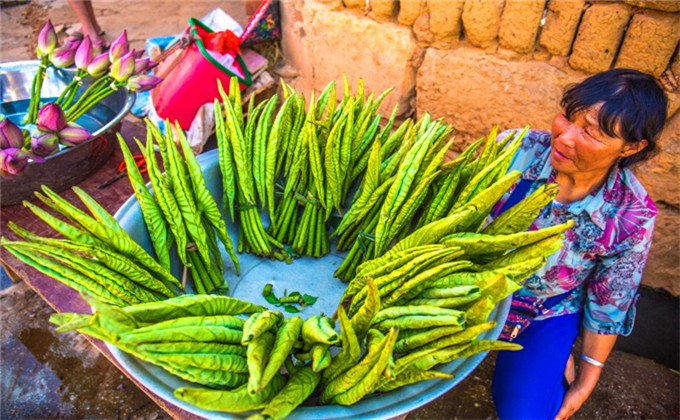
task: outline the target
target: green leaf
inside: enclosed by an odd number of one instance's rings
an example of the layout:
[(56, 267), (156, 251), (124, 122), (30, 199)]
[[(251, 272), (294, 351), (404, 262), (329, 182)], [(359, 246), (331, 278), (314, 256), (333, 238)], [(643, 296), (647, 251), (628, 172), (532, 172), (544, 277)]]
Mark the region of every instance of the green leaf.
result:
[(300, 292), (296, 291), (291, 292), (288, 296), (291, 297), (301, 298), (300, 297), (302, 296)]
[(279, 306), (281, 305), (278, 299), (275, 295), (271, 294), (264, 297), (267, 302), (278, 307)]
[(318, 297), (316, 297), (306, 294), (305, 293), (302, 297), (302, 299), (305, 305), (312, 305), (317, 301)]
[(286, 312), (293, 313), (297, 313), (300, 311), (296, 307), (290, 304), (284, 304), (284, 309)]

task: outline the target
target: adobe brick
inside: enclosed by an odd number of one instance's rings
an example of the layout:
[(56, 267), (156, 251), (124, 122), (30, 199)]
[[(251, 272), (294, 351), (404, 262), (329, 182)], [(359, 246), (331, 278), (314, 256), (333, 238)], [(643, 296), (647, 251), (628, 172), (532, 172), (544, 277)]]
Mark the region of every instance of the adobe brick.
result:
[(668, 12), (676, 12), (680, 11), (680, 1), (676, 0), (661, 0), (663, 1), (647, 0), (642, 1), (640, 0), (626, 0), (625, 3), (635, 6), (640, 7), (658, 10)]
[(626, 26), (630, 18), (631, 8), (623, 3), (595, 3), (585, 10), (573, 45), (573, 49), (568, 64), (573, 68), (593, 73), (607, 70), (611, 67)]
[(392, 20), (394, 13), (396, 0), (370, 0), (371, 16), (379, 20), (383, 21)]
[(545, 48), (551, 55), (564, 56), (568, 55), (585, 5), (585, 1), (576, 0), (570, 1), (549, 1), (547, 6), (548, 12), (546, 17), (546, 21), (539, 38), (539, 45)]
[(634, 15), (631, 20), (616, 62), (616, 67), (633, 68), (652, 75), (658, 77), (662, 74), (668, 65), (677, 44), (680, 39), (680, 26), (677, 14), (660, 12), (653, 10), (646, 10)]
[(427, 6), (429, 14), (429, 25), (435, 41), (450, 44), (458, 41), (461, 29), (461, 16), (465, 0), (427, 0)]
[(500, 45), (505, 48), (511, 49), (521, 54), (527, 54), (534, 50), (540, 23), (545, 7), (545, 0), (506, 0), (500, 22), (499, 37)]
[(463, 25), (467, 39), (475, 46), (482, 48), (490, 47), (496, 40), (498, 34), (500, 19), (504, 4), (504, 0), (466, 0), (464, 6), (462, 16)]
[(420, 14), (421, 10), (421, 0), (400, 0), (399, 7), (398, 22), (404, 25), (411, 26), (413, 25)]

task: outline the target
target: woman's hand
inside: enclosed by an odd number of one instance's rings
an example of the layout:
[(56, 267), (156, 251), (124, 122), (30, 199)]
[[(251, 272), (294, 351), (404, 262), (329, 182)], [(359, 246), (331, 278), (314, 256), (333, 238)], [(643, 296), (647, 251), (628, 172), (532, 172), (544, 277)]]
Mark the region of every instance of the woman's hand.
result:
[(580, 409), (580, 408), (586, 400), (590, 393), (591, 392), (585, 392), (574, 382), (569, 388), (566, 393), (560, 409), (555, 418), (555, 420), (566, 420)]
[[(563, 400), (561, 407), (554, 420), (566, 420), (580, 408), (594, 389), (598, 381), (602, 369), (602, 365), (599, 366), (580, 360), (578, 372), (576, 378), (567, 391)], [(617, 338), (617, 335), (599, 335), (584, 328), (583, 332), (582, 353), (597, 361), (605, 361), (613, 348)]]

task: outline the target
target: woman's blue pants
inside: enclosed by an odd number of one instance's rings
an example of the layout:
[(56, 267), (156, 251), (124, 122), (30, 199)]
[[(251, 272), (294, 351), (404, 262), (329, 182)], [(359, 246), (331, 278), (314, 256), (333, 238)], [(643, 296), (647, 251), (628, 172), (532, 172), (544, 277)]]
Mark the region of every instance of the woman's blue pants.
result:
[(554, 419), (561, 406), (567, 387), (564, 378), (564, 371), (575, 340), (579, 332), (581, 313), (558, 316), (533, 322), (512, 342), (522, 345), (524, 349), (517, 351), (500, 351), (497, 356), (492, 386), (492, 393), (499, 419)]

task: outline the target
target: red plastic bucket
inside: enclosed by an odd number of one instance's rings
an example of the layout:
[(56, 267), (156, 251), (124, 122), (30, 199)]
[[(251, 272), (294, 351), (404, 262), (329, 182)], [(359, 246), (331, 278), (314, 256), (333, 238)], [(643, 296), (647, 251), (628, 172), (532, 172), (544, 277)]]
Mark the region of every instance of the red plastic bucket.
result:
[(156, 73), (164, 80), (153, 89), (151, 97), (157, 114), (162, 118), (177, 121), (184, 130), (189, 129), (192, 122), (200, 107), (204, 104), (213, 102), (215, 98), (220, 98), (217, 81), (221, 81), (224, 90), (228, 92), (230, 78), (235, 75), (239, 80), (241, 89), (251, 85), (252, 81), (250, 73), (240, 55), (236, 54), (233, 66), (239, 72), (233, 72), (218, 62), (206, 51), (202, 37), (214, 31), (192, 17), (189, 21), (194, 40), (187, 48), (178, 50), (174, 60), (171, 56), (165, 61), (169, 64), (160, 65)]

